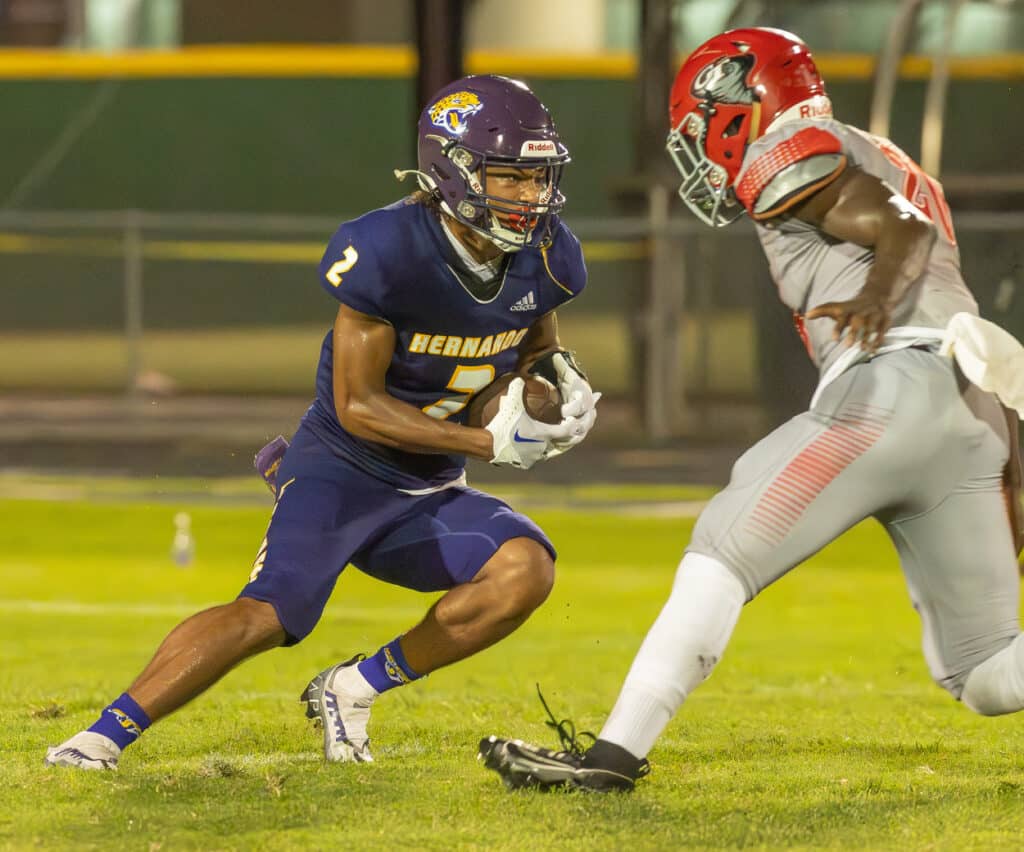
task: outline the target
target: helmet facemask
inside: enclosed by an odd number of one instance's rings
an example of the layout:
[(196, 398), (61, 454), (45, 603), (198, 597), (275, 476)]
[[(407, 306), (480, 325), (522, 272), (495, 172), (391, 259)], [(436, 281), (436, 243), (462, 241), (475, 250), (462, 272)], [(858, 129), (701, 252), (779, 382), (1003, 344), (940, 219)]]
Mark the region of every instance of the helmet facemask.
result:
[[(735, 196), (732, 184), (734, 176), (724, 167), (713, 161), (707, 154), (708, 122), (702, 112), (692, 111), (683, 116), (682, 121), (668, 133), (666, 148), (683, 179), (678, 191), (681, 198), (700, 220), (714, 227), (723, 227), (735, 221), (745, 213), (744, 209)], [(729, 123), (729, 127), (735, 125), (734, 121)]]
[[(497, 158), (475, 152), (453, 140), (435, 136), (435, 140), (441, 145), (443, 155), (465, 188), (462, 198), (450, 204), (436, 184), (451, 181), (453, 175), (419, 173), (421, 187), (437, 194), (444, 212), (483, 236), (505, 252), (514, 252), (526, 247), (544, 247), (550, 240), (551, 217), (564, 207), (566, 197), (558, 190), (563, 167), (569, 159), (567, 155), (516, 159)], [(544, 169), (543, 188), (536, 201), (507, 198), (485, 192), (488, 169), (497, 167), (520, 170)]]

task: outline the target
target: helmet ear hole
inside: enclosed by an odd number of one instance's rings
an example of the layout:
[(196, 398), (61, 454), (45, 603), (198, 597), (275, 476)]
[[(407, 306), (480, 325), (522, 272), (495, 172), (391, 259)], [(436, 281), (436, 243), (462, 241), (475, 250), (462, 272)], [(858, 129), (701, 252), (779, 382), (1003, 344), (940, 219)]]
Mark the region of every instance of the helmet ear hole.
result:
[(738, 114), (731, 120), (722, 133), (722, 138), (730, 138), (739, 134), (741, 130), (743, 122), (743, 116)]

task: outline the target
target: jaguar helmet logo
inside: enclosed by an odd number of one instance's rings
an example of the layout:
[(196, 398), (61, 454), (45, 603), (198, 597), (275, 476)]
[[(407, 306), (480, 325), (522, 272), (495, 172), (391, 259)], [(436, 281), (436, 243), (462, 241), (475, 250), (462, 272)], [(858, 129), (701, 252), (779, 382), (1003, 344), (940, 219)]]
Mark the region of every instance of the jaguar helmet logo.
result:
[(726, 104), (752, 104), (755, 99), (754, 93), (746, 81), (747, 76), (755, 61), (755, 56), (749, 54), (727, 57), (721, 57), (701, 70), (696, 76), (691, 87), (692, 94), (701, 100)]
[(466, 123), (467, 119), (482, 109), (484, 105), (475, 93), (463, 90), (445, 96), (430, 107), (429, 113), (432, 124), (451, 133), (460, 134), (466, 130)]

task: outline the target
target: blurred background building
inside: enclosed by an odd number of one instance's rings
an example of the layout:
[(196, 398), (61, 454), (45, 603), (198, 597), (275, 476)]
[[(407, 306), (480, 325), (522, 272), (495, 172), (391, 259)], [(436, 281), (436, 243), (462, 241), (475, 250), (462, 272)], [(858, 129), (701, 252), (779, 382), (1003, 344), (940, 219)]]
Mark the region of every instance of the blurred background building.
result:
[(0, 448), (9, 464), (39, 462), (46, 443), (105, 406), (116, 415), (106, 428), (145, 435), (156, 412), (216, 399), (237, 422), (257, 411), (299, 413), (311, 394), (316, 352), (335, 309), (318, 287), (316, 263), (336, 223), (405, 194), (391, 172), (414, 164), (414, 122), (429, 82), (462, 71), (509, 74), (527, 80), (551, 109), (574, 158), (564, 180), (567, 220), (584, 241), (592, 286), (560, 316), (564, 338), (575, 346), (611, 405), (602, 433), (612, 443), (750, 439), (805, 405), (816, 378), (776, 297), (749, 224), (715, 232), (698, 225), (674, 197), (674, 177), (660, 145), (667, 129), (666, 94), (680, 57), (726, 26), (771, 25), (796, 31), (812, 46), (841, 119), (889, 136), (943, 180), (957, 222), (966, 275), (986, 315), (1024, 338), (1021, 243), (1024, 226), (1024, 111), (1020, 110), (1024, 65), (1024, 10), (1017, 0), (674, 0), (311, 0), (0, 0), (0, 287)]

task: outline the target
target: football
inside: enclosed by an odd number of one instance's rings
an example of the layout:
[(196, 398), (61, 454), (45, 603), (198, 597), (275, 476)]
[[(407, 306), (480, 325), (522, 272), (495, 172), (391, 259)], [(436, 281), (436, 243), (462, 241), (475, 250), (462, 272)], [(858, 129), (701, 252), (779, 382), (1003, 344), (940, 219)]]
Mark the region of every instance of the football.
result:
[(544, 378), (534, 375), (522, 375), (512, 372), (499, 376), (471, 397), (468, 406), (466, 424), (470, 426), (481, 427), (487, 424), (496, 414), (502, 398), (511, 382), (518, 377), (523, 378), (525, 383), (523, 392), (525, 408), (529, 415), (536, 420), (550, 424), (558, 423), (562, 420), (561, 411), (562, 401), (558, 389)]

